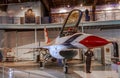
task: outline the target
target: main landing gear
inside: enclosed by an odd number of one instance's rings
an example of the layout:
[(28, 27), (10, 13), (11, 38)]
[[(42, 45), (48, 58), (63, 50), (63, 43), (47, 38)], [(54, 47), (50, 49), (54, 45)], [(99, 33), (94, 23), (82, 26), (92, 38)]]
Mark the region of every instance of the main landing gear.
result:
[(41, 49), (39, 52), (39, 57), (40, 55), (39, 60), (40, 68), (44, 68), (45, 64), (51, 57), (48, 51), (49, 50), (44, 49), (46, 50), (42, 49), (44, 50)]

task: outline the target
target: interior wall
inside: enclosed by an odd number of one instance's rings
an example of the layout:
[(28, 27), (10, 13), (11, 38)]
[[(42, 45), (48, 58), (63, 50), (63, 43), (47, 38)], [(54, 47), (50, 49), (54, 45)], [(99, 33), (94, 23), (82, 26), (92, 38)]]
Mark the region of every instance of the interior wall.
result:
[(16, 3), (9, 5), (8, 6), (7, 11), (1, 11), (0, 9), (0, 19), (1, 17), (0, 22), (2, 24), (24, 24), (25, 18), (25, 12), (29, 10), (27, 9), (32, 9), (32, 11), (35, 16), (35, 23), (40, 24), (41, 22), (41, 17), (43, 16), (44, 12), (43, 10), (45, 9), (41, 7), (43, 6), (40, 1), (36, 1), (38, 2), (30, 2), (20, 3)]
[(40, 9), (41, 5), (41, 2), (40, 1), (38, 2), (29, 2), (18, 4), (8, 5), (8, 9), (7, 10), (8, 16), (22, 17), (24, 17), (24, 13), (30, 8), (32, 9), (36, 16), (41, 16), (41, 7)]
[[(25, 30), (21, 31), (23, 30), (18, 31), (20, 30), (15, 30), (7, 31), (1, 30), (0, 33), (1, 37), (0, 35), (0, 44), (1, 46), (10, 48), (16, 47), (16, 43), (18, 47), (21, 46), (27, 45), (30, 44), (35, 43), (35, 31), (33, 30)], [(45, 41), (44, 38), (44, 31), (42, 30), (37, 30), (37, 42), (44, 42)], [(58, 32), (59, 31), (56, 31), (52, 32), (54, 31), (48, 31), (49, 38), (52, 40), (56, 37), (58, 36), (56, 36)], [(56, 32), (57, 33), (53, 33), (55, 32)], [(4, 43), (4, 46), (3, 45)]]
[(4, 30), (0, 30), (0, 48), (3, 48), (4, 47), (5, 35), (4, 33), (6, 32)]
[(8, 48), (12, 48), (12, 47), (16, 46), (16, 31), (12, 31), (8, 32), (8, 30), (6, 33), (6, 30), (4, 34), (5, 34), (4, 40), (5, 38), (4, 43), (4, 47)]

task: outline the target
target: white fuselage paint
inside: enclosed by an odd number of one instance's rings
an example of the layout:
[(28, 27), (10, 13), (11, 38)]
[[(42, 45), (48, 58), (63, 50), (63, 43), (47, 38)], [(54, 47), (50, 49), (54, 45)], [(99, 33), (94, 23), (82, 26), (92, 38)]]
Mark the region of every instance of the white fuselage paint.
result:
[(92, 34), (86, 34), (82, 33), (84, 34), (78, 37), (72, 42), (70, 43), (73, 45), (77, 47), (78, 48), (88, 48), (82, 44), (78, 43), (87, 37), (91, 35)]
[[(55, 43), (52, 45), (47, 46), (47, 47), (49, 50), (51, 56), (58, 59), (63, 59), (65, 58), (60, 55), (60, 51), (69, 49), (67, 48), (68, 46), (61, 45), (63, 44), (63, 43), (73, 36), (77, 34), (79, 33), (77, 33), (71, 36), (67, 36), (63, 37), (60, 38), (59, 36), (55, 39)], [(82, 33), (82, 35), (78, 36), (76, 39), (69, 43), (72, 45), (78, 48), (87, 48), (87, 47), (79, 43), (80, 41), (89, 36), (90, 36), (90, 34), (86, 34)]]
[(51, 55), (55, 58), (59, 59), (63, 59), (65, 58), (61, 56), (60, 53), (61, 50), (67, 49), (66, 46), (60, 45), (54, 45), (50, 46), (49, 50)]

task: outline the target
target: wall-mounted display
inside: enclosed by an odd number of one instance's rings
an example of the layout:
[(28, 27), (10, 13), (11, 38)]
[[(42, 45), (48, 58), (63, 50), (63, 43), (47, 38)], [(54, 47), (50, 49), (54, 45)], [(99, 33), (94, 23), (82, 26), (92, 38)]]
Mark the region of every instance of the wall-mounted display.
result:
[(33, 9), (28, 9), (25, 13), (25, 23), (35, 23), (35, 15), (33, 11), (31, 10)]

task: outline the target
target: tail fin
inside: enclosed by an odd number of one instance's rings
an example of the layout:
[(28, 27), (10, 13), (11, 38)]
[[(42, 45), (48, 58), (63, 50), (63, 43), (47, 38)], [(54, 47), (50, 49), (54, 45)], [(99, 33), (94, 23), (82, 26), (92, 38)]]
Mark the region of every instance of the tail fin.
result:
[(44, 34), (45, 42), (46, 44), (50, 43), (50, 39), (48, 37), (48, 33), (45, 25), (44, 30)]

